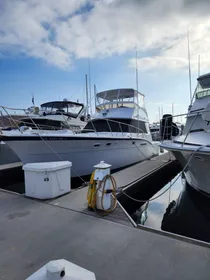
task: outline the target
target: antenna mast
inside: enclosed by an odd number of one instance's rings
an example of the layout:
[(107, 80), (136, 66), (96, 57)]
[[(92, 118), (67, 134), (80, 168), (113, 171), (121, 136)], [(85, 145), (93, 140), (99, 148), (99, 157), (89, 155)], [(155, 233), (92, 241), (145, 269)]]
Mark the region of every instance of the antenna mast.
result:
[(88, 69), (89, 83), (89, 90), (90, 102), (89, 107), (90, 105), (90, 113), (92, 116), (92, 108), (91, 104), (92, 100), (91, 85), (91, 79), (90, 64), (90, 58), (88, 61)]
[(86, 117), (89, 113), (89, 107), (88, 92), (88, 78), (86, 73), (85, 77), (86, 83)]
[(174, 114), (174, 103), (172, 103), (172, 117)]
[(198, 57), (198, 78), (200, 75), (200, 54)]
[(188, 61), (189, 75), (189, 82), (190, 96), (190, 101), (192, 101), (192, 92), (191, 77), (191, 65), (190, 54), (190, 50), (189, 35), (189, 28), (187, 31), (188, 48)]
[(95, 83), (94, 86), (94, 92), (95, 106), (95, 111), (96, 109), (96, 104), (97, 106), (96, 101), (96, 95), (97, 91)]
[(137, 44), (136, 46), (136, 89), (138, 92), (138, 57), (137, 48)]
[(160, 106), (158, 107), (159, 117), (159, 123), (161, 119), (161, 115)]

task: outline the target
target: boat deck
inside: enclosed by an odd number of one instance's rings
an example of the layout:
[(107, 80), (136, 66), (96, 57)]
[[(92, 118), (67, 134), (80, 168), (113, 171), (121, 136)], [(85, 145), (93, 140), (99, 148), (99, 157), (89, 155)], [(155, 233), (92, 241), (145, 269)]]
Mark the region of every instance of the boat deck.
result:
[(42, 266), (51, 260), (63, 258), (94, 272), (97, 280), (112, 279), (121, 280), (128, 279), (137, 280), (141, 279), (168, 280), (186, 279), (195, 280), (207, 280), (210, 276), (210, 268), (209, 264), (210, 254), (209, 248), (203, 243), (195, 242), (196, 244), (186, 242), (147, 231), (102, 219), (98, 219), (93, 216), (88, 215), (72, 210), (59, 207), (50, 203), (45, 203), (26, 198), (23, 196), (0, 192), (0, 222), (1, 226), (0, 235), (0, 278), (14, 280), (26, 278)]

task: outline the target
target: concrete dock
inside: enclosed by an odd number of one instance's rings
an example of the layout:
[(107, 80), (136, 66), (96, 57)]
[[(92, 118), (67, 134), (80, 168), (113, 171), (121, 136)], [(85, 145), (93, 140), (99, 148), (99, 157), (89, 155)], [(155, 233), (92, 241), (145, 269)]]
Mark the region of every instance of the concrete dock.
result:
[(72, 192), (64, 196), (58, 198), (51, 201), (45, 202), (47, 203), (58, 207), (64, 209), (69, 210), (83, 214), (88, 215), (102, 219), (113, 221), (117, 223), (123, 224), (129, 226), (137, 226), (135, 223), (127, 213), (124, 208), (122, 208), (120, 204), (118, 204), (116, 209), (111, 213), (108, 215), (104, 216), (100, 216), (95, 213), (95, 212), (88, 209), (87, 198), (86, 200), (87, 194), (87, 187), (85, 187), (78, 190), (72, 190)]
[[(175, 159), (170, 157), (171, 156), (167, 153), (161, 155), (146, 161), (137, 164), (112, 174), (116, 181), (117, 186), (119, 189), (123, 188), (126, 184), (127, 188), (132, 189), (138, 187), (138, 182), (146, 178), (148, 178), (153, 174), (169, 166), (175, 162)], [(83, 213), (84, 214), (91, 215), (96, 217), (97, 215), (94, 211), (90, 212), (87, 208), (87, 201), (86, 199), (87, 195), (88, 187), (82, 187), (84, 188), (74, 190), (69, 194), (54, 200), (51, 202), (47, 202), (59, 207)], [(126, 200), (127, 204), (123, 206), (119, 200), (118, 205), (115, 211), (106, 216), (101, 218), (105, 219), (126, 225), (131, 226), (138, 226), (133, 220), (126, 210), (129, 209), (128, 205), (130, 202), (132, 205), (136, 205), (132, 200), (126, 198), (123, 194), (119, 194), (118, 196), (124, 204), (124, 199)], [(123, 199), (120, 198), (123, 196)]]
[(124, 192), (123, 194), (122, 192), (117, 195), (118, 200), (130, 215), (131, 214), (141, 207), (145, 203), (137, 202), (132, 200), (124, 194), (125, 193), (134, 198), (138, 200), (147, 200), (153, 196), (156, 193), (165, 185), (170, 181), (181, 171), (181, 167), (179, 163), (175, 159), (172, 155), (167, 152), (151, 159), (140, 163), (113, 174), (119, 188), (123, 189)]
[[(131, 195), (133, 195), (133, 190), (138, 190), (141, 194), (142, 188), (138, 182), (144, 181), (145, 177), (148, 181), (153, 174), (159, 173), (167, 167), (169, 167), (175, 163), (175, 159), (170, 156), (169, 153), (165, 153), (151, 159), (134, 165), (120, 171), (116, 172), (112, 174), (116, 181), (117, 187), (120, 189), (124, 188), (129, 189), (129, 193), (131, 190)], [(46, 202), (50, 204), (55, 205), (61, 208), (83, 213), (84, 214), (94, 216), (98, 216), (95, 212), (87, 210), (87, 202), (86, 198), (88, 189), (88, 186), (77, 189), (73, 189), (71, 193), (54, 200)], [(115, 211), (106, 216), (100, 218), (123, 224), (129, 226), (138, 227), (134, 220), (130, 217), (131, 212), (140, 207), (139, 203), (134, 202), (122, 194), (120, 192), (118, 195), (118, 202), (117, 207)], [(14, 171), (23, 179), (22, 163), (15, 163), (8, 165), (0, 166), (0, 172), (2, 172), (7, 179), (11, 180), (15, 176), (11, 176), (11, 171), (14, 175)], [(19, 182), (5, 187), (9, 190), (20, 193), (23, 193), (24, 187), (24, 183)], [(22, 178), (20, 175), (22, 173)]]
[(20, 280), (24, 279), (52, 259), (58, 259), (63, 258), (94, 272), (97, 280), (112, 279), (120, 280), (129, 279), (137, 280), (142, 279), (147, 279), (176, 280), (174, 279), (207, 280), (210, 276), (210, 268), (209, 264), (210, 256), (210, 251), (207, 246), (185, 242), (175, 239), (110, 221), (100, 219), (72, 210), (62, 208), (51, 203), (48, 204), (23, 197), (24, 196), (0, 192), (0, 279)]
[[(143, 227), (137, 227), (125, 209), (119, 202), (115, 211), (109, 215), (104, 217), (99, 216), (93, 211), (88, 211), (86, 202), (87, 187), (83, 187), (56, 199), (44, 202), (27, 198), (23, 195), (11, 193), (0, 189), (0, 279), (20, 280), (26, 278), (50, 260), (63, 258), (94, 272), (97, 280), (112, 279), (131, 279), (135, 280), (144, 279), (172, 279), (208, 280), (210, 276), (210, 269), (209, 265), (210, 255), (209, 244)], [(139, 164), (113, 174), (119, 187), (131, 190), (141, 189), (141, 182), (145, 183), (145, 178), (154, 180), (154, 174), (161, 174), (169, 168), (177, 168), (175, 160), (166, 154)]]
[(140, 181), (166, 166), (170, 165), (171, 163), (175, 162), (175, 158), (170, 154), (167, 152), (165, 153), (160, 155), (139, 163), (117, 172), (113, 174), (114, 177), (116, 181), (119, 188), (128, 188), (134, 184), (135, 183)]

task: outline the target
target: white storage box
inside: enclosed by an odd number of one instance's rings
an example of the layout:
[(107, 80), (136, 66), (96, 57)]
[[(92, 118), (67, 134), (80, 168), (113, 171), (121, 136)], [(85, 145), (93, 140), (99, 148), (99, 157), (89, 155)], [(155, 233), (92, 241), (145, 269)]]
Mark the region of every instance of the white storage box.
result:
[(54, 198), (66, 193), (70, 192), (71, 188), (71, 172), (70, 168), (72, 165), (72, 163), (68, 161), (61, 161), (57, 162), (52, 162), (30, 163), (26, 164), (21, 168), (24, 170), (25, 182), (25, 195), (31, 197), (41, 199), (47, 199)]
[(74, 264), (64, 259), (59, 259), (61, 260), (57, 260), (51, 261), (37, 271), (26, 279), (27, 280), (63, 280), (96, 280), (95, 274), (92, 272), (88, 270)]

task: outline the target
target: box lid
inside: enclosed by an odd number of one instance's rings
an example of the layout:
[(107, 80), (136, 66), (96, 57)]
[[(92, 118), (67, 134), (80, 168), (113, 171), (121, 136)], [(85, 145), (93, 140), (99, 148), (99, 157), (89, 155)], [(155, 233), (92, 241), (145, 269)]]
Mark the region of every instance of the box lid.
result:
[(103, 161), (99, 161), (101, 162), (93, 167), (95, 168), (102, 169), (106, 169), (111, 167), (113, 165), (108, 164)]
[(72, 165), (72, 163), (68, 161), (60, 161), (56, 162), (46, 162), (32, 163), (28, 163), (24, 165), (23, 165), (22, 169), (26, 171), (44, 172), (47, 171), (54, 171), (69, 167), (73, 166)]

